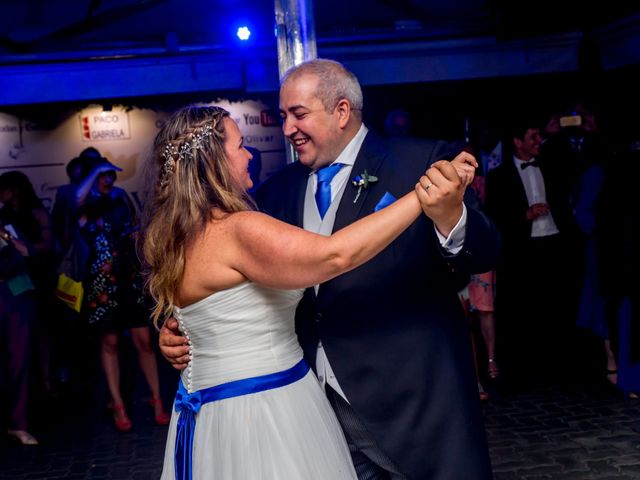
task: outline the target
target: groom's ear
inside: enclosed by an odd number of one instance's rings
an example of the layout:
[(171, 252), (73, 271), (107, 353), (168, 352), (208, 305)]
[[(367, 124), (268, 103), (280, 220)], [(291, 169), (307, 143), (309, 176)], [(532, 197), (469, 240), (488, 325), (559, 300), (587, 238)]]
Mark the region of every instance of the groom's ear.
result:
[(352, 111), (350, 102), (346, 99), (341, 99), (336, 106), (334, 112), (338, 115), (339, 128), (344, 128), (348, 123), (350, 119), (353, 112)]

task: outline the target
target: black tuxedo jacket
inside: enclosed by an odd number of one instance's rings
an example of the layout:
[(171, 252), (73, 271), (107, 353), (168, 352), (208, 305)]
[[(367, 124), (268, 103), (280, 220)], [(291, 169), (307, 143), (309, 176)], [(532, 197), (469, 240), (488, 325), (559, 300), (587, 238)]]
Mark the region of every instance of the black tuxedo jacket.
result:
[[(490, 479), (491, 471), (472, 361), (470, 331), (455, 292), (465, 284), (464, 272), (482, 272), (490, 269), (497, 255), (497, 232), (480, 212), (468, 208), (465, 245), (459, 254), (449, 257), (441, 249), (431, 221), (423, 215), (393, 243), (368, 263), (321, 285), (317, 298), (312, 288), (308, 289), (297, 311), (297, 333), (308, 360), (314, 365), (318, 339), (322, 340), (328, 359), (348, 400), (381, 447), (410, 479)], [(386, 192), (397, 198), (411, 190), (430, 164), (447, 156), (448, 150), (444, 142), (403, 139), (382, 139), (369, 132), (355, 161), (352, 176), (366, 172), (378, 177), (378, 182), (369, 185), (355, 202), (357, 188), (348, 184), (336, 214), (335, 231), (370, 213)], [(270, 179), (257, 191), (256, 200), (263, 211), (294, 225), (302, 225), (305, 189), (310, 170), (296, 161)]]
[[(488, 172), (486, 179), (485, 210), (495, 223), (502, 236), (503, 256), (505, 261), (518, 256), (531, 239), (531, 233), (532, 221), (527, 219), (526, 214), (529, 207), (525, 189), (514, 161), (510, 157), (504, 159), (503, 164)], [(566, 178), (566, 172), (551, 163), (548, 158), (540, 157), (540, 167), (545, 186), (546, 199), (555, 223), (561, 235), (570, 238), (575, 238), (577, 234), (577, 228), (569, 200), (568, 182)]]

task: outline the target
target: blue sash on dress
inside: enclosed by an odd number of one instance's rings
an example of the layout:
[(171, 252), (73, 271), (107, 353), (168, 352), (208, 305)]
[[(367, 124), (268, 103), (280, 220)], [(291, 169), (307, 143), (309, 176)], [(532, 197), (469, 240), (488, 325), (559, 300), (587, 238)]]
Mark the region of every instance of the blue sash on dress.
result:
[(189, 394), (180, 380), (174, 404), (175, 411), (179, 413), (175, 445), (175, 476), (177, 480), (192, 480), (192, 453), (196, 416), (199, 410), (203, 404), (234, 397), (256, 393), (285, 386), (295, 382), (303, 378), (309, 370), (309, 366), (303, 359), (291, 368), (280, 372), (229, 382), (197, 391)]

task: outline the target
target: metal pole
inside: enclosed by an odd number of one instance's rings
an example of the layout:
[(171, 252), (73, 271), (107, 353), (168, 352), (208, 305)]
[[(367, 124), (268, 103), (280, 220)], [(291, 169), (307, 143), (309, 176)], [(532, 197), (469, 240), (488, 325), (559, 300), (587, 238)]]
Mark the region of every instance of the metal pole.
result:
[[(317, 58), (317, 52), (315, 34), (315, 25), (313, 11), (313, 0), (275, 0), (275, 18), (276, 22), (279, 75), (280, 79), (288, 69), (307, 60)], [(296, 160), (295, 153), (292, 146), (287, 142), (286, 147), (287, 163), (291, 163)]]

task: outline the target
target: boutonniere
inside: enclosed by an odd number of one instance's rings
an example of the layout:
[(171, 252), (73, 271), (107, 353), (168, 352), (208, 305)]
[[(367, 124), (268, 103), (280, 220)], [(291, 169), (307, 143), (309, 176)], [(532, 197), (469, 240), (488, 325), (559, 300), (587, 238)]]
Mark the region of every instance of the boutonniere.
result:
[(367, 169), (361, 174), (356, 176), (352, 179), (352, 183), (355, 187), (359, 187), (355, 198), (353, 202), (355, 204), (360, 196), (362, 189), (368, 189), (369, 184), (377, 182), (378, 178), (375, 176), (368, 174)]

